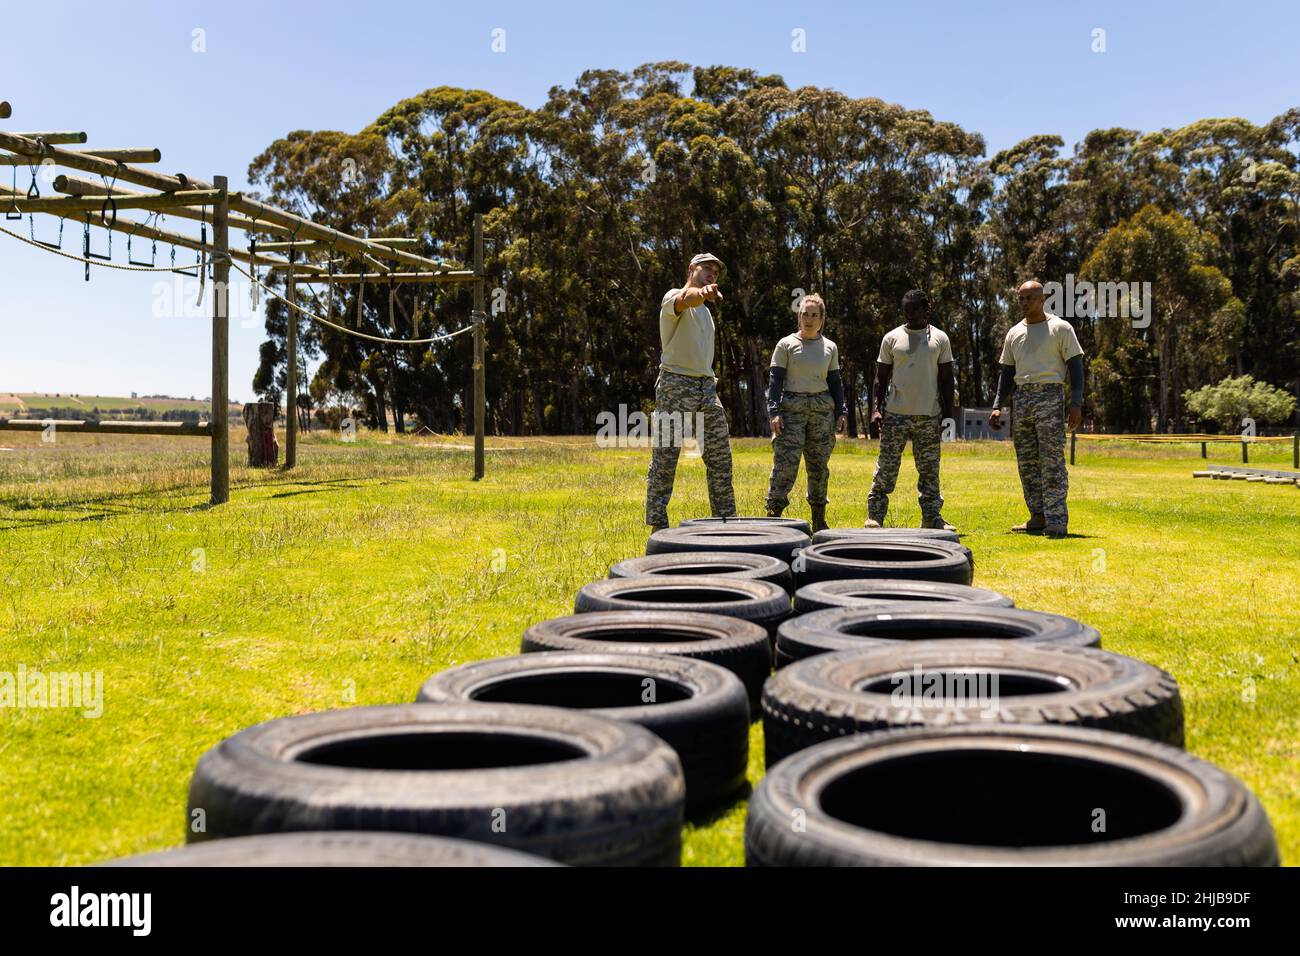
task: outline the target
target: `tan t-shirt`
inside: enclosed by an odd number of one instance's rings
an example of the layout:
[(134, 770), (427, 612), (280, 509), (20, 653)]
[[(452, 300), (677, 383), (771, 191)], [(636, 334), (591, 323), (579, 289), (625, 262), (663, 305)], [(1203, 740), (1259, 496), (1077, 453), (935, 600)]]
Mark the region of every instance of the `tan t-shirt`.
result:
[(814, 339), (804, 339), (796, 332), (781, 339), (775, 348), (771, 360), (771, 366), (786, 369), (784, 391), (803, 393), (819, 393), (827, 390), (827, 376), (830, 371), (839, 369), (838, 350), (834, 342), (822, 335)]
[(953, 362), (950, 340), (945, 333), (931, 325), (919, 330), (909, 330), (904, 324), (889, 332), (883, 337), (877, 361), (881, 364), (894, 366), (885, 407), (889, 412), (906, 415), (939, 415), (941, 411), (938, 390), (938, 365)]
[(715, 328), (711, 313), (705, 304), (683, 310), (680, 315), (675, 312), (675, 301), (681, 289), (670, 289), (662, 300), (659, 321), (662, 347), (661, 370), (694, 377), (713, 377), (714, 341)]
[(1016, 370), (1014, 380), (1016, 384), (1064, 384), (1067, 380), (1067, 361), (1083, 353), (1072, 325), (1053, 314), (1048, 313), (1044, 322), (1029, 324), (1023, 320), (1007, 331), (999, 364), (1014, 366)]

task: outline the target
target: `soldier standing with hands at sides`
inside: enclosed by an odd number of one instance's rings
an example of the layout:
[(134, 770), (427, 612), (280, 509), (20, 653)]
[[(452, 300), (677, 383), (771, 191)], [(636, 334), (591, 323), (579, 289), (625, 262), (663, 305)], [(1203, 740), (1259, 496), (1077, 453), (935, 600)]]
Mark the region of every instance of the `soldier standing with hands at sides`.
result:
[(694, 436), (701, 446), (712, 516), (731, 517), (736, 515), (728, 421), (717, 393), (714, 372), (714, 321), (706, 302), (723, 302), (717, 281), (724, 264), (712, 254), (702, 253), (694, 256), (688, 267), (685, 286), (669, 290), (662, 299), (659, 320), (662, 350), (660, 373), (657, 380), (651, 463), (647, 479), (646, 522), (654, 531), (668, 527), (667, 508), (671, 495), (683, 437), (683, 424), (702, 416), (703, 434)]
[(818, 294), (808, 294), (801, 301), (798, 314), (798, 331), (780, 340), (772, 355), (767, 402), (773, 436), (774, 461), (766, 504), (768, 517), (779, 517), (788, 504), (788, 496), (797, 475), (801, 454), (807, 463), (807, 494), (814, 531), (826, 529), (828, 461), (835, 444), (835, 434), (845, 432), (847, 411), (836, 344), (820, 333), (825, 320), (825, 304)]
[[(1024, 497), (1031, 518), (1011, 530), (1062, 539), (1068, 532), (1068, 475), (1065, 462), (1065, 428), (1077, 429), (1081, 423), (1084, 384), (1083, 353), (1071, 324), (1044, 310), (1044, 291), (1041, 283), (1029, 279), (1016, 290), (1024, 319), (1008, 330), (1000, 359), (1000, 375), (988, 427), (999, 430), (1003, 399), (1013, 400), (1012, 435)], [(1068, 412), (1064, 387), (1068, 373), (1070, 385)]]
[(870, 427), (872, 436), (880, 435), (881, 445), (868, 501), (867, 528), (882, 528), (888, 507), (888, 496), (894, 490), (904, 448), (910, 437), (914, 462), (918, 472), (918, 488), (923, 528), (957, 530), (943, 519), (939, 476), (942, 420), (952, 418), (954, 393), (953, 359), (949, 337), (929, 323), (931, 307), (927, 294), (913, 289), (904, 295), (902, 305), (905, 323), (884, 335), (877, 360), (874, 409)]

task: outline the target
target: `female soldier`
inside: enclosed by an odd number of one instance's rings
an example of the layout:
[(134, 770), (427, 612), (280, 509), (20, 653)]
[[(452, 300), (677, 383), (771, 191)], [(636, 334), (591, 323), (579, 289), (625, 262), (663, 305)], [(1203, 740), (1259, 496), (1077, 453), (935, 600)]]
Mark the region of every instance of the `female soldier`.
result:
[(774, 462), (766, 503), (768, 516), (780, 516), (788, 504), (788, 496), (797, 475), (801, 454), (807, 463), (807, 499), (811, 507), (813, 531), (826, 529), (825, 511), (827, 502), (828, 461), (835, 443), (835, 434), (845, 432), (847, 411), (836, 344), (821, 334), (825, 316), (823, 299), (815, 293), (803, 297), (798, 314), (798, 331), (780, 340), (772, 355), (767, 399), (773, 438)]

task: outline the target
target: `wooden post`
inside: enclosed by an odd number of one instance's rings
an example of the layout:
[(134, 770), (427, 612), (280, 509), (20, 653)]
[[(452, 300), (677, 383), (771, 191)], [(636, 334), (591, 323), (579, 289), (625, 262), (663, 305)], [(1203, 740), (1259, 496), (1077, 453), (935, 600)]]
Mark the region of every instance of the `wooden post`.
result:
[(1296, 432), (1293, 436), (1293, 468), (1300, 471), (1300, 432)]
[(274, 428), (277, 407), (275, 403), (267, 402), (250, 402), (243, 405), (243, 415), (247, 430), (247, 438), (248, 462), (250, 467), (272, 467), (277, 464), (279, 448), (275, 435)]
[(1207, 442), (1202, 440), (1201, 445), (1201, 457), (1205, 460), (1208, 456), (1207, 451)]
[(1075, 457), (1077, 438), (1077, 433), (1071, 431), (1070, 450), (1070, 465), (1075, 465)]
[(475, 214), (473, 230), (474, 250), (474, 269), (475, 279), (473, 297), (474, 316), (473, 353), (475, 425), (474, 448), (474, 480), (479, 480), (484, 476), (485, 466), (484, 436), (485, 430), (484, 322), (485, 294), (483, 270), (484, 264), (482, 214)]
[[(287, 317), (286, 430), (285, 461), (285, 470), (296, 467), (297, 425), (297, 339), (298, 313), (291, 307), (286, 307)], [(286, 297), (289, 303), (296, 304), (296, 291), (294, 270), (290, 268), (287, 279), (287, 290)], [(296, 261), (296, 250), (290, 250), (289, 257), (291, 265)]]
[(1242, 460), (1243, 464), (1248, 464), (1248, 444), (1244, 437), (1241, 443), (1242, 451)]
[(211, 505), (224, 504), (229, 498), (228, 352), (229, 328), (229, 208), (226, 176), (216, 176), (213, 181), (220, 193), (213, 209), (213, 301), (211, 415), (212, 424), (211, 447)]

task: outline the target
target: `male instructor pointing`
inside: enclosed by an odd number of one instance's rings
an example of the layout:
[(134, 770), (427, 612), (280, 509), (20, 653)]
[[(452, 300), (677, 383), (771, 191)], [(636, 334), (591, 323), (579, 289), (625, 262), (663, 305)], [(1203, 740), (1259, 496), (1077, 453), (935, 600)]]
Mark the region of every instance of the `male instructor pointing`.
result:
[(681, 448), (684, 422), (702, 421), (702, 433), (694, 436), (701, 446), (712, 516), (726, 517), (736, 516), (728, 422), (716, 390), (716, 379), (713, 372), (714, 348), (714, 321), (706, 302), (722, 302), (723, 296), (716, 283), (723, 264), (712, 254), (702, 253), (691, 259), (684, 287), (669, 290), (662, 299), (659, 320), (662, 350), (660, 372), (656, 385), (656, 403), (652, 445), (652, 460), (647, 478), (646, 523), (656, 530), (668, 527), (667, 511)]

